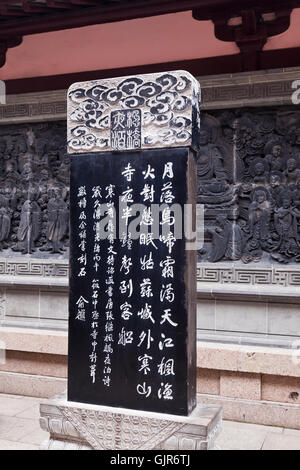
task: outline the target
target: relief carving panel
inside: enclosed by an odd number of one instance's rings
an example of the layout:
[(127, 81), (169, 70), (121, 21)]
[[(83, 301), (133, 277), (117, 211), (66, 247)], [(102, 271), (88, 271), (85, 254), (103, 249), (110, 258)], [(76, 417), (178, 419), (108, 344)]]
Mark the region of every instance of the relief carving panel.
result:
[(43, 258), (51, 256), (65, 258), (67, 257), (68, 240), (69, 174), (69, 158), (66, 153), (65, 144), (66, 127), (64, 122), (40, 124), (1, 126), (0, 131), (0, 250), (4, 257), (19, 254), (34, 254), (34, 256)]
[(239, 109), (227, 111), (218, 111), (202, 115), (201, 138), (201, 146), (198, 168), (198, 202), (205, 205), (205, 243), (199, 254), (199, 260), (214, 263), (221, 261), (239, 261), (244, 264), (261, 262), (265, 264), (276, 263), (300, 263), (300, 112), (293, 107)]
[[(198, 202), (205, 206), (205, 243), (199, 254), (199, 261), (208, 266), (220, 262), (235, 262), (236, 266), (247, 264), (272, 265), (291, 264), (296, 267), (300, 260), (300, 112), (294, 107), (283, 106), (263, 108), (238, 109), (204, 112), (201, 118), (201, 146), (198, 165)], [(69, 206), (69, 159), (66, 153), (66, 125), (64, 121), (8, 125), (0, 126), (0, 250), (2, 258), (19, 257), (30, 254), (33, 259), (67, 259), (69, 240), (68, 214)]]

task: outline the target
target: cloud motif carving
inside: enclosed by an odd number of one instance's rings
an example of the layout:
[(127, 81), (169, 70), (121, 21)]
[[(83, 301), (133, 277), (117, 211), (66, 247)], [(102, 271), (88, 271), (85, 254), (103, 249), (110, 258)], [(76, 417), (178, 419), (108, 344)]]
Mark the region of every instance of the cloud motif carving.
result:
[(69, 110), (68, 143), (70, 153), (87, 151), (110, 150), (110, 137), (111, 115), (112, 111), (142, 109), (142, 148), (160, 147), (182, 145), (190, 145), (192, 140), (194, 109), (199, 114), (200, 89), (197, 81), (189, 73), (182, 71), (156, 74), (88, 82), (73, 85), (70, 89), (68, 95)]

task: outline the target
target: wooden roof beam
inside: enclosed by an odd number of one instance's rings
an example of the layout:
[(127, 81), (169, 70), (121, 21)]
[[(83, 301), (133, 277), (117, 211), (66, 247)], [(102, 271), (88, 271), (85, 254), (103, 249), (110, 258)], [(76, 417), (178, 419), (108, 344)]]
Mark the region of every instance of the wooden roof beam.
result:
[(23, 8), (24, 12), (31, 13), (45, 13), (50, 10), (48, 9), (46, 4), (35, 2), (34, 2), (30, 0), (23, 0), (22, 5), (22, 10)]
[(19, 8), (12, 8), (7, 6), (3, 4), (0, 4), (0, 19), (1, 17), (1, 16), (8, 17), (13, 17), (20, 16), (25, 17), (29, 15), (21, 9)]
[(0, 33), (0, 38), (5, 36), (18, 34), (23, 35), (39, 34), (44, 32), (48, 32), (107, 23), (159, 15), (189, 10), (202, 3), (210, 6), (214, 4), (217, 6), (222, 0), (176, 0), (172, 1), (154, 0), (149, 0), (146, 2), (143, 0), (139, 0), (123, 4), (114, 4), (98, 6), (91, 6), (87, 8), (77, 8), (64, 13), (60, 12), (53, 12), (51, 15), (35, 17), (33, 14), (29, 19), (15, 21), (11, 20), (1, 26)]
[(89, 6), (93, 6), (98, 5), (104, 2), (100, 1), (102, 2), (98, 2), (97, 0), (69, 0), (70, 2), (70, 4), (74, 5)]
[(67, 10), (73, 8), (70, 2), (64, 1), (50, 0), (46, 0), (46, 4), (48, 8), (60, 10), (61, 9)]
[[(217, 14), (222, 19), (238, 14), (242, 7), (245, 11), (252, 6), (257, 6), (263, 8), (265, 13), (274, 11), (280, 5), (289, 8), (300, 7), (300, 0), (252, 0), (141, 0), (113, 3), (102, 3), (94, 6), (76, 7), (74, 2), (83, 1), (95, 1), (93, 0), (70, 0), (69, 3), (75, 7), (66, 11), (45, 7), (45, 11), (41, 6), (38, 7), (28, 0), (24, 0), (28, 12), (33, 12), (29, 18), (9, 19), (1, 22), (0, 34), (0, 38), (37, 34), (54, 31), (108, 23), (186, 11), (193, 10), (195, 19), (204, 20), (214, 19)], [(47, 13), (45, 16), (40, 13)]]

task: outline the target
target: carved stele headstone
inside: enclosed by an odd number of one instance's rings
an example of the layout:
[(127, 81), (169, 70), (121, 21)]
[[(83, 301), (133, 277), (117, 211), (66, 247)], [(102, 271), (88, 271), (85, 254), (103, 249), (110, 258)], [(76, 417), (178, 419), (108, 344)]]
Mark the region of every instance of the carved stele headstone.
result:
[(69, 340), (69, 371), (68, 400), (77, 402), (188, 416), (196, 406), (196, 254), (197, 244), (190, 231), (195, 228), (196, 179), (196, 159), (199, 142), (200, 121), (199, 117), (200, 85), (187, 71), (172, 72), (78, 83), (71, 86), (68, 95), (68, 149), (71, 159), (71, 257)]

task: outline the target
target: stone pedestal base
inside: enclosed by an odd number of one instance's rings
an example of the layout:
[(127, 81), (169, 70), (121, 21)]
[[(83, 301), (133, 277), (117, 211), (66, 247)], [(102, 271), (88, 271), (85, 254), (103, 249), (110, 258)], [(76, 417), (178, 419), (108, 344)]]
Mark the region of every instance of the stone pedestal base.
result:
[(100, 406), (88, 405), (72, 402), (68, 402), (65, 395), (61, 395), (41, 404), (40, 409), (40, 424), (42, 429), (50, 433), (50, 439), (41, 446), (44, 450), (152, 450), (156, 449), (165, 450), (214, 450), (214, 442), (221, 429), (222, 417), (222, 407), (199, 404), (189, 417)]

